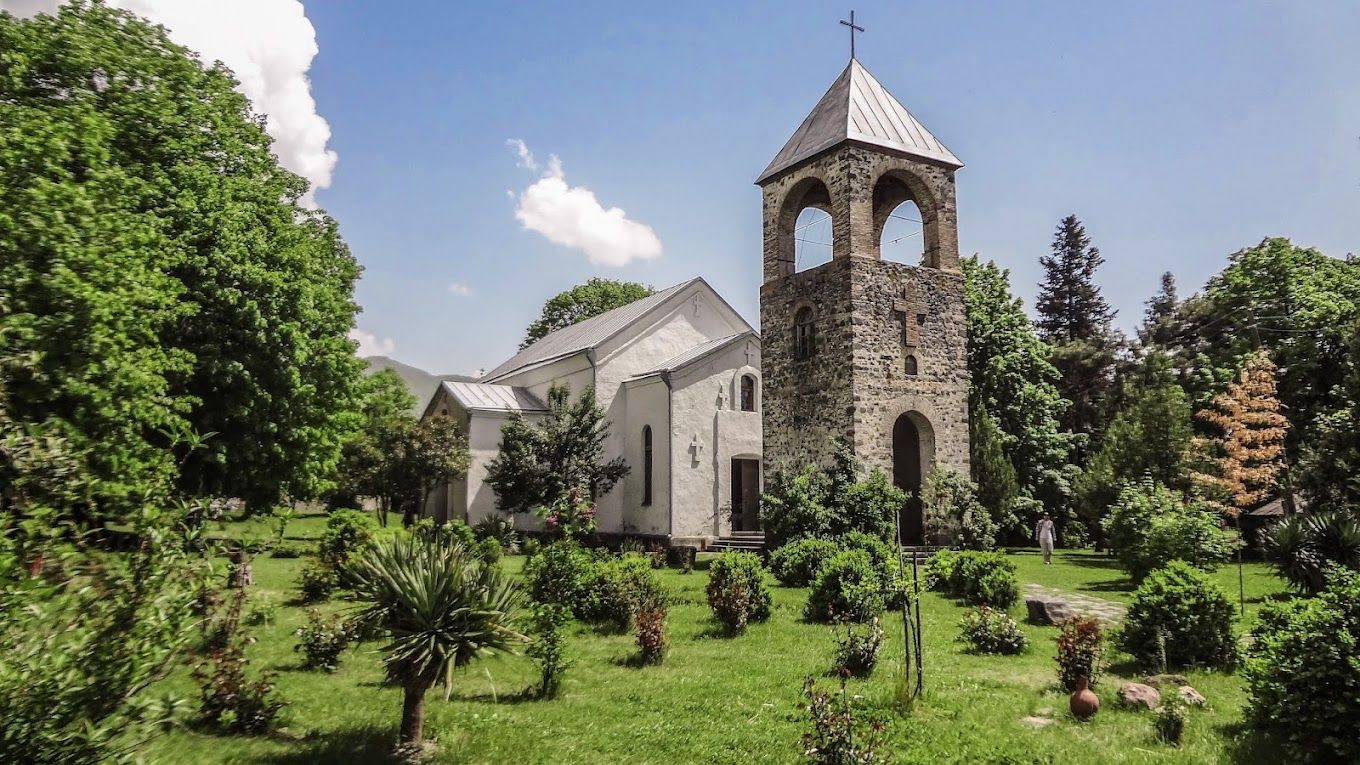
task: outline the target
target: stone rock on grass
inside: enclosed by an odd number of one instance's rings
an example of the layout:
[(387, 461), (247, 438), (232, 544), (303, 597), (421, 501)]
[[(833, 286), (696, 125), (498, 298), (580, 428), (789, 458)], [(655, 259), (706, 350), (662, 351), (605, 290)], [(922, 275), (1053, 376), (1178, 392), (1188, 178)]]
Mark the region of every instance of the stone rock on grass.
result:
[(1034, 729), (1041, 729), (1050, 725), (1054, 722), (1053, 718), (1036, 716), (1027, 716), (1020, 719), (1021, 724)]
[(1182, 675), (1176, 674), (1159, 674), (1147, 676), (1143, 680), (1144, 684), (1159, 688), (1166, 686), (1183, 686), (1188, 685), (1188, 679)]
[(1054, 625), (1077, 615), (1065, 600), (1041, 596), (1032, 596), (1025, 599), (1029, 620), (1033, 623), (1043, 625)]
[(1121, 704), (1129, 708), (1151, 710), (1160, 706), (1160, 693), (1152, 686), (1140, 683), (1129, 682), (1122, 684), (1118, 691), (1118, 698)]
[(1205, 697), (1192, 687), (1188, 685), (1182, 685), (1178, 687), (1178, 693), (1181, 698), (1187, 705), (1194, 706), (1203, 706), (1207, 703)]

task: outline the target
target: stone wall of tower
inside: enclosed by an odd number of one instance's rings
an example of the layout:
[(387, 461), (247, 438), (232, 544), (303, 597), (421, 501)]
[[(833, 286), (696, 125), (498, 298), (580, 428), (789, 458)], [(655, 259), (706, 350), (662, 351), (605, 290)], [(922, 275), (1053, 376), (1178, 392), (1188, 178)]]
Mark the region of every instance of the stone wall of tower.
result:
[[(928, 433), (922, 433), (923, 450), (939, 464), (965, 473), (969, 468), (966, 337), (962, 277), (958, 264), (953, 169), (849, 142), (764, 184), (763, 189), (765, 279), (760, 296), (764, 384), (764, 451), (767, 482), (775, 469), (812, 462), (829, 464), (834, 436), (848, 437), (865, 465), (893, 474), (893, 424), (905, 412), (928, 424)], [(922, 216), (925, 240), (923, 267), (879, 260), (882, 221), (903, 199), (915, 200)], [(833, 257), (830, 262), (802, 272), (794, 271), (792, 231), (798, 212), (809, 205), (826, 210), (832, 217)], [(795, 359), (793, 317), (805, 305), (815, 310), (818, 352), (810, 359)], [(907, 375), (906, 355), (915, 355), (918, 374)], [(896, 186), (875, 191), (878, 181), (891, 175)], [(905, 337), (903, 314), (908, 322), (924, 317)]]

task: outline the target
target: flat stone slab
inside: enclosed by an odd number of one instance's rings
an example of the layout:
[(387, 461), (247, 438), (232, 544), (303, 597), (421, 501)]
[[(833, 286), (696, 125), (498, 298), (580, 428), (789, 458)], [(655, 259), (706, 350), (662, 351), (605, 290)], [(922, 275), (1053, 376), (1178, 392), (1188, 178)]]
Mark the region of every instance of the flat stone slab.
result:
[(1023, 587), (1023, 593), (1027, 606), (1030, 599), (1063, 601), (1077, 615), (1094, 617), (1107, 624), (1112, 624), (1123, 620), (1127, 610), (1122, 604), (1103, 599), (1076, 593), (1072, 593), (1032, 583), (1025, 583)]
[(1076, 613), (1065, 600), (1043, 596), (1034, 596), (1025, 598), (1029, 621), (1034, 624), (1047, 625), (1057, 624), (1076, 615)]

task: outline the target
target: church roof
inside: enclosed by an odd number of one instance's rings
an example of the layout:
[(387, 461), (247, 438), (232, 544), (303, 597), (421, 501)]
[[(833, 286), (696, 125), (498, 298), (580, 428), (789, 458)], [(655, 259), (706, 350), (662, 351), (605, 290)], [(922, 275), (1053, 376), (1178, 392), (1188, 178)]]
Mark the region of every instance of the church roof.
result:
[(663, 362), (656, 367), (636, 376), (643, 377), (666, 372), (671, 372), (698, 361), (744, 338), (758, 338), (756, 331), (746, 331), (701, 343)]
[(550, 333), (521, 351), (485, 375), (481, 380), (490, 381), (527, 367), (557, 359), (597, 347), (670, 298), (701, 279), (695, 278), (607, 312)]
[(760, 184), (780, 173), (844, 141), (853, 140), (940, 162), (956, 168), (963, 164), (909, 112), (856, 60), (852, 60), (756, 181)]
[(548, 412), (548, 407), (536, 396), (523, 387), (456, 381), (444, 381), (441, 386), (465, 409), (471, 411), (534, 412)]

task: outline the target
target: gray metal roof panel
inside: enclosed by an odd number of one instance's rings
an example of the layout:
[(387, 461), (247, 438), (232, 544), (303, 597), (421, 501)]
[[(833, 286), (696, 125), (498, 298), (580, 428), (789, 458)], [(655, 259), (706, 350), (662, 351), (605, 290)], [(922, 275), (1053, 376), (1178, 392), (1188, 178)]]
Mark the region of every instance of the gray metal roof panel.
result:
[(492, 380), (533, 365), (567, 356), (597, 347), (647, 313), (690, 285), (700, 281), (696, 278), (657, 292), (649, 296), (570, 326), (552, 332), (521, 351), (484, 376), (483, 380)]
[(761, 174), (758, 184), (843, 141), (854, 140), (941, 162), (954, 167), (962, 167), (962, 162), (937, 139), (856, 60), (852, 59), (780, 151)]
[(469, 410), (521, 412), (545, 412), (549, 409), (540, 399), (523, 387), (458, 381), (445, 381), (443, 385), (461, 406)]

